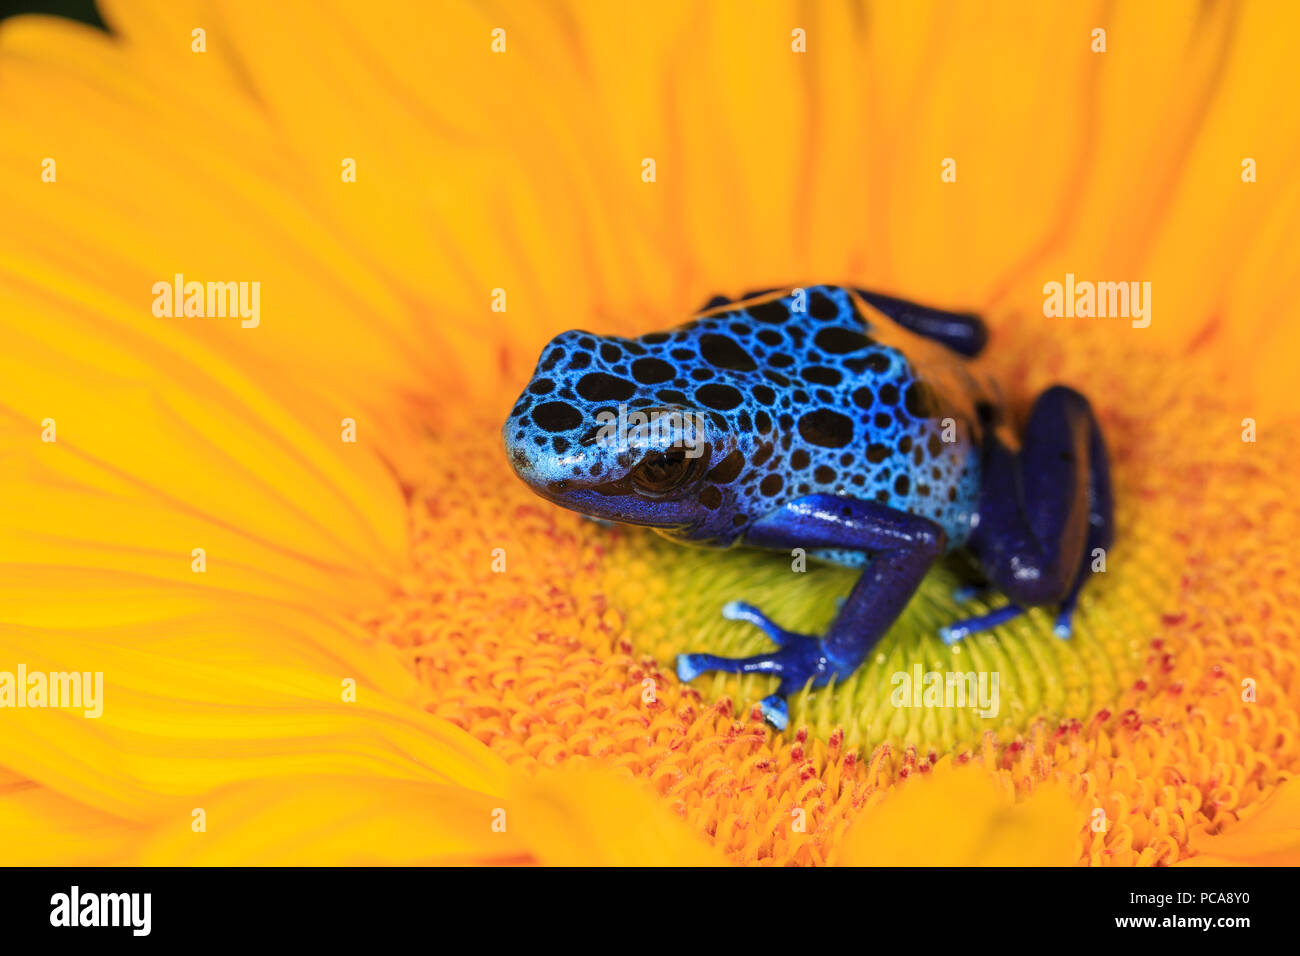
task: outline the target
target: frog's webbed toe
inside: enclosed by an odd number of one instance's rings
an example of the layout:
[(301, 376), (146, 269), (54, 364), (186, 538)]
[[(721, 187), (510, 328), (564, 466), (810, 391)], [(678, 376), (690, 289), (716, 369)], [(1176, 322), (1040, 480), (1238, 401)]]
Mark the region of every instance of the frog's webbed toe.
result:
[(687, 682), (708, 671), (769, 674), (781, 678), (778, 691), (760, 701), (760, 709), (766, 721), (778, 730), (784, 730), (788, 723), (788, 707), (785, 699), (789, 694), (799, 692), (811, 679), (815, 687), (829, 679), (832, 669), (820, 638), (787, 630), (779, 626), (754, 606), (743, 602), (732, 601), (723, 608), (723, 615), (729, 619), (748, 621), (763, 630), (780, 648), (775, 652), (740, 658), (729, 658), (708, 654), (682, 654), (677, 657), (676, 669), (679, 679)]
[(939, 637), (947, 644), (954, 644), (972, 635), (998, 627), (1023, 614), (1025, 609), (1015, 604), (1009, 604), (1003, 607), (984, 615), (963, 619), (944, 627), (939, 628)]

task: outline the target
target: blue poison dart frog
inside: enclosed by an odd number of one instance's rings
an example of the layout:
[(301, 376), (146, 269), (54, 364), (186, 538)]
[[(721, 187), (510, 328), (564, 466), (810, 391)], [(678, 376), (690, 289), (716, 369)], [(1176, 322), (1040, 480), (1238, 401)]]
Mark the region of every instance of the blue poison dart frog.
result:
[(735, 660), (698, 652), (677, 657), (677, 675), (686, 682), (709, 670), (778, 676), (780, 688), (760, 704), (767, 721), (779, 729), (788, 723), (787, 695), (852, 673), (899, 615), (933, 563), (945, 553), (964, 548), (978, 563), (985, 582), (1010, 598), (1007, 607), (940, 629), (947, 643), (1004, 623), (1031, 606), (1057, 606), (1056, 635), (1065, 638), (1095, 550), (1112, 544), (1112, 502), (1106, 446), (1088, 400), (1060, 384), (1038, 395), (1017, 440), (996, 387), (973, 362), (987, 340), (986, 328), (976, 315), (941, 311), (872, 292), (837, 285), (752, 292), (735, 300), (715, 297), (690, 321), (672, 330), (626, 339), (570, 330), (551, 340), (503, 429), (507, 457), (521, 479), (547, 500), (596, 519), (648, 526), (677, 541), (720, 547), (738, 545), (806, 554), (863, 570), (824, 636), (788, 632), (751, 605), (732, 601), (722, 614), (759, 626), (777, 646), (772, 652)]

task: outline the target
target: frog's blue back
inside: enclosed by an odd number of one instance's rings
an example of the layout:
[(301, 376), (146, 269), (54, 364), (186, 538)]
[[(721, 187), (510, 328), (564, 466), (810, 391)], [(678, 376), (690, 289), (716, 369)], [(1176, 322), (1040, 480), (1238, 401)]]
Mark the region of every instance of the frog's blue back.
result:
[[(731, 440), (699, 488), (697, 520), (666, 533), (682, 539), (721, 544), (743, 539), (747, 525), (791, 500), (813, 493), (844, 494), (932, 519), (945, 530), (950, 549), (962, 545), (969, 533), (979, 494), (978, 405), (988, 398), (962, 356), (900, 327), (844, 287), (818, 286), (760, 294), (715, 306), (672, 331), (625, 339), (570, 332), (556, 338), (542, 355), (534, 382), (505, 427), (507, 440), (553, 450), (559, 459), (582, 441), (582, 427), (617, 401), (631, 408), (678, 407), (704, 412)], [(858, 552), (814, 551), (814, 556), (858, 566), (866, 559)], [(582, 465), (574, 464), (573, 480), (583, 480)]]
[[(729, 336), (754, 362), (743, 383), (732, 380), (727, 384), (749, 386), (750, 400), (740, 405), (754, 417), (768, 413), (775, 423), (770, 433), (760, 428), (748, 461), (754, 468), (741, 476), (738, 492), (747, 501), (740, 510), (754, 515), (789, 500), (818, 492), (875, 501), (932, 520), (945, 529), (950, 549), (960, 546), (968, 536), (979, 493), (978, 416), (975, 406), (986, 397), (963, 357), (903, 329), (841, 287), (820, 286), (767, 294), (707, 311), (687, 329), (700, 340)], [(817, 556), (858, 567), (867, 560), (860, 552), (821, 552)]]

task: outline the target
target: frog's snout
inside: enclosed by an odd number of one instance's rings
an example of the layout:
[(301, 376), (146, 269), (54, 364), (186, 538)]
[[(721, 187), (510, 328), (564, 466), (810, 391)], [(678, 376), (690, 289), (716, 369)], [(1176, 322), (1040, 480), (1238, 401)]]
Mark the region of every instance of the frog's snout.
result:
[(545, 487), (556, 484), (542, 473), (542, 469), (534, 456), (529, 454), (527, 450), (520, 447), (510, 447), (509, 442), (507, 448), (509, 461), (518, 478), (533, 487)]
[(528, 468), (530, 465), (528, 457), (525, 452), (521, 449), (516, 448), (511, 452), (510, 457), (513, 466), (517, 471)]
[(536, 492), (553, 500), (560, 494), (573, 488), (571, 471), (575, 464), (572, 449), (565, 448), (566, 454), (555, 448), (552, 439), (542, 444), (537, 443), (534, 430), (516, 416), (512, 416), (503, 429), (506, 456), (516, 476)]

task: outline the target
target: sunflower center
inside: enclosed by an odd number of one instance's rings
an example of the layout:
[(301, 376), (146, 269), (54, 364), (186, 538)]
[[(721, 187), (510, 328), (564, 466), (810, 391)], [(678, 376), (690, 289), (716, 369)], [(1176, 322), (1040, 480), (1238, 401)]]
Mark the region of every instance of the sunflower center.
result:
[[(1094, 575), (1082, 598), (1073, 637), (1065, 641), (1053, 635), (1053, 609), (1037, 609), (996, 629), (947, 646), (939, 637), (940, 627), (1006, 604), (1000, 596), (958, 604), (953, 595), (963, 578), (952, 561), (933, 570), (895, 624), (855, 672), (823, 688), (806, 690), (789, 699), (791, 727), (806, 726), (823, 739), (842, 726), (847, 744), (869, 751), (882, 744), (945, 752), (978, 744), (987, 731), (1006, 741), (1027, 730), (1033, 719), (1083, 720), (1112, 703), (1138, 678), (1147, 637), (1159, 623), (1159, 582), (1177, 578), (1174, 571), (1135, 544), (1116, 548), (1108, 558), (1108, 572)], [(772, 651), (772, 643), (752, 625), (724, 619), (719, 611), (731, 599), (755, 604), (789, 631), (823, 634), (859, 574), (857, 570), (792, 560), (789, 555), (682, 548), (648, 533), (618, 534), (604, 572), (604, 587), (614, 605), (625, 610), (631, 641), (670, 670), (675, 654), (702, 651), (732, 658)], [(698, 677), (693, 684), (708, 701), (728, 694), (745, 711), (776, 688), (775, 677), (716, 673)], [(1139, 516), (1127, 514), (1136, 540), (1144, 533)]]

